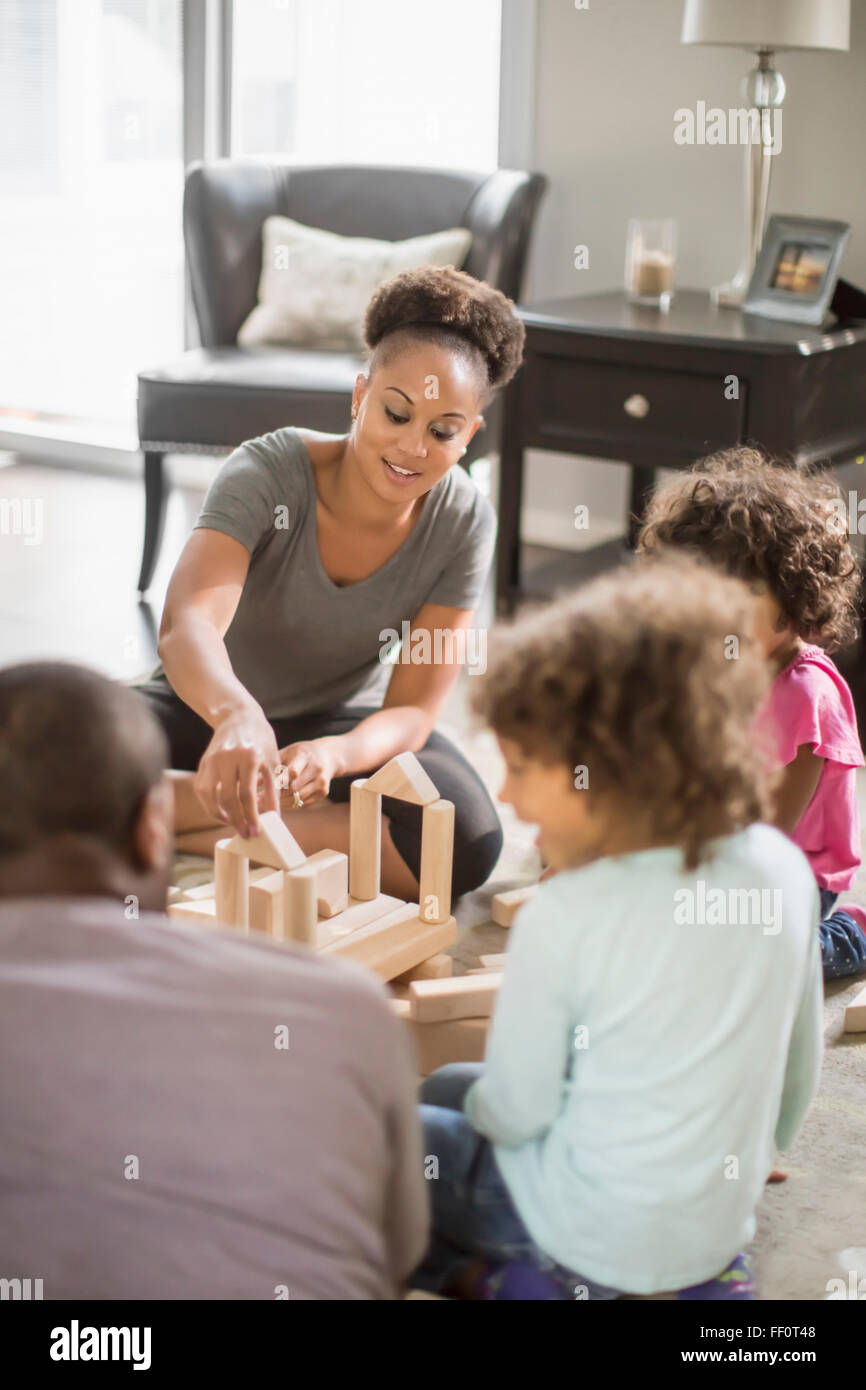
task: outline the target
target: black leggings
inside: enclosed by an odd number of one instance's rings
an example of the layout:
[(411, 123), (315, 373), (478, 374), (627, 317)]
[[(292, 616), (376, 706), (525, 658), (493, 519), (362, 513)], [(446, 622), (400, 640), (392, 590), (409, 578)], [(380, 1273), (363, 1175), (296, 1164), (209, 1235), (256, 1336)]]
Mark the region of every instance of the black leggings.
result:
[[(442, 796), (455, 805), (455, 824), (452, 893), (455, 898), (483, 884), (490, 875), (501, 853), (503, 834), (497, 811), (480, 777), (454, 745), (435, 729), (416, 756)], [(212, 729), (164, 682), (156, 678), (133, 687), (142, 694), (158, 718), (170, 743), (170, 767), (194, 772), (212, 737)], [(270, 720), (278, 746), (346, 733), (377, 710), (370, 708), (338, 709)], [(384, 795), (382, 811), (389, 818), (393, 843), (416, 879), (420, 877), (421, 826), (422, 808)], [(349, 802), (351, 781), (371, 775), (375, 768), (332, 779), (327, 798), (336, 804)]]

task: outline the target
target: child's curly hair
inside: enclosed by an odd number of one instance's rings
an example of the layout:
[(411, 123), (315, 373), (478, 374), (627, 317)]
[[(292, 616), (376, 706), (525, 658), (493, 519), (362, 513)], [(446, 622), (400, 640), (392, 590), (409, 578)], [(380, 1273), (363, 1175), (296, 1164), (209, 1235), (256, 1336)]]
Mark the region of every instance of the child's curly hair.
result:
[(479, 390), (484, 401), (513, 377), (521, 363), (526, 329), (516, 313), (514, 303), (499, 290), (451, 266), (440, 267), (424, 266), (397, 274), (380, 287), (371, 298), (365, 314), (364, 339), (372, 354), (371, 369), (384, 365), (407, 339), (436, 343), (467, 355), (479, 370)]
[(686, 547), (720, 565), (727, 573), (751, 582), (764, 581), (796, 635), (832, 651), (855, 639), (857, 633), (860, 572), (848, 538), (841, 489), (828, 472), (804, 472), (769, 459), (758, 449), (742, 446), (719, 452), (697, 462), (690, 470), (661, 482), (651, 498), (637, 543), (640, 553), (657, 553), (663, 546)]
[(699, 561), (675, 555), (660, 562), (620, 569), (513, 623), (494, 630), (487, 670), (474, 685), (470, 706), (499, 736), (514, 741), (527, 756), (569, 769), (588, 768), (588, 795), (611, 801), (629, 820), (648, 829), (655, 841), (682, 846), (686, 868), (693, 869), (712, 854), (711, 841), (767, 816), (773, 779), (767, 759), (757, 756), (752, 728), (769, 683), (768, 667), (752, 634), (753, 603), (744, 584)]

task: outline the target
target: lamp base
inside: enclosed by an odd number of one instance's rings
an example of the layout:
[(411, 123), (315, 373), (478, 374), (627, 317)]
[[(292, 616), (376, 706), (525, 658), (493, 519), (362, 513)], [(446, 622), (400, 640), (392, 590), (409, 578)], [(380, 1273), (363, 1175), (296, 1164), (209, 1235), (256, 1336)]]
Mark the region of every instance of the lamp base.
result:
[(732, 280), (713, 287), (710, 291), (711, 302), (717, 307), (724, 308), (742, 309), (745, 299), (748, 283), (741, 274), (737, 274)]

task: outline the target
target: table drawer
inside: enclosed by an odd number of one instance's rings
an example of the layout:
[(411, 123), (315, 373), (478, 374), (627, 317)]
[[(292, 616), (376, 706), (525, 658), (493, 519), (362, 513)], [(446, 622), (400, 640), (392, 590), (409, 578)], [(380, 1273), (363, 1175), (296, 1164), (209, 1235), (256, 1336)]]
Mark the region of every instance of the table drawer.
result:
[(623, 458), (642, 446), (661, 453), (669, 447), (673, 455), (697, 457), (710, 450), (738, 443), (744, 436), (746, 401), (745, 382), (739, 381), (739, 399), (726, 399), (724, 376), (659, 369), (637, 364), (607, 363), (534, 353), (526, 363), (523, 396), (527, 435), (542, 448), (598, 449), (609, 454), (621, 446)]

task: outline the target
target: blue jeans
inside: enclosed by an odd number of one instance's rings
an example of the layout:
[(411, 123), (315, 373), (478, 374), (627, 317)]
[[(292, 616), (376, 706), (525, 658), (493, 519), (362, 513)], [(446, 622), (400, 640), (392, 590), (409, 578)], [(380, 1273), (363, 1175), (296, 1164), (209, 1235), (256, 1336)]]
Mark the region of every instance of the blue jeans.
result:
[(532, 1264), (566, 1287), (575, 1298), (615, 1299), (617, 1291), (596, 1284), (561, 1266), (536, 1245), (519, 1216), (497, 1164), (492, 1144), (472, 1128), (462, 1109), (465, 1092), (483, 1072), (483, 1063), (453, 1063), (436, 1070), (422, 1083), (420, 1113), (424, 1136), (425, 1166), (434, 1158), (438, 1161), (438, 1176), (431, 1176), (432, 1235), (427, 1254), (410, 1281), (414, 1286), (433, 1292), (442, 1292), (462, 1269), (476, 1260), (496, 1265), (517, 1261)]
[(866, 936), (857, 922), (845, 910), (832, 911), (838, 895), (827, 889), (820, 888), (821, 920), (819, 927), (823, 974), (825, 980), (840, 978), (866, 971)]

